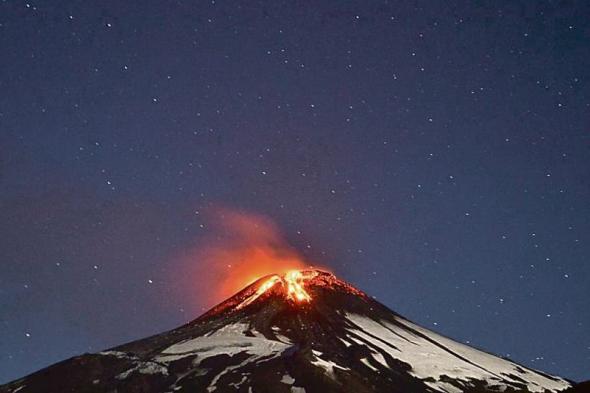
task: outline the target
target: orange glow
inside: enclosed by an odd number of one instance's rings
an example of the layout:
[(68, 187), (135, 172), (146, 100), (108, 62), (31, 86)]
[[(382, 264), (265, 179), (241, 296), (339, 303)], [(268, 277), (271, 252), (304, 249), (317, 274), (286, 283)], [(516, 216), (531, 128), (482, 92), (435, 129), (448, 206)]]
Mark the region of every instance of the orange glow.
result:
[(279, 282), (281, 282), (281, 278), (277, 275), (274, 275), (266, 281), (257, 289), (255, 294), (251, 296), (242, 303), (235, 308), (240, 309), (250, 304), (260, 297), (263, 294), (269, 290), (273, 287)]
[(277, 250), (269, 247), (257, 246), (252, 246), (227, 252), (218, 250), (214, 253), (216, 258), (221, 257), (221, 261), (233, 261), (225, 270), (220, 284), (218, 290), (222, 299), (230, 296), (261, 277), (275, 273), (279, 273), (294, 269), (303, 269), (307, 267), (303, 260), (294, 254), (290, 254), (284, 250)]
[(287, 296), (291, 299), (300, 302), (307, 301), (307, 302), (311, 300), (311, 296), (307, 292), (304, 287), (304, 280), (309, 280), (307, 279), (314, 278), (307, 275), (304, 276), (302, 272), (297, 270), (293, 270), (285, 273), (284, 280), (287, 285)]
[[(175, 281), (181, 296), (195, 299), (195, 304), (211, 305), (226, 299), (256, 280), (266, 275), (277, 274), (278, 279), (268, 283), (269, 286), (260, 292), (259, 296), (279, 282), (283, 281), (280, 276), (288, 272), (309, 269), (312, 264), (287, 243), (276, 225), (266, 217), (227, 209), (216, 208), (198, 214), (197, 222), (202, 222), (207, 234), (200, 238), (194, 249), (183, 254), (179, 260), (182, 264), (177, 271)], [(289, 287), (285, 282), (286, 288), (291, 288), (293, 299), (308, 300), (308, 296), (303, 289), (299, 277), (293, 276)]]
[(319, 274), (315, 271), (308, 271), (290, 270), (282, 276), (277, 275), (273, 275), (265, 281), (257, 288), (255, 293), (250, 296), (236, 307), (237, 310), (247, 306), (252, 303), (265, 293), (275, 287), (279, 282), (282, 286), (282, 292), (286, 298), (296, 303), (308, 302), (312, 300), (312, 298), (305, 288), (305, 282), (312, 279)]

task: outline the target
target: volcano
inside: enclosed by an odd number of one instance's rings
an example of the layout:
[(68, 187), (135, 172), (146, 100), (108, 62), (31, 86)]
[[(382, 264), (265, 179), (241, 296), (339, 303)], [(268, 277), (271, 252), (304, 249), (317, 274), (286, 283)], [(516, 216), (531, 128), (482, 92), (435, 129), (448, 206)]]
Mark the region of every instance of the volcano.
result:
[(0, 387), (0, 393), (69, 392), (214, 392), (273, 393), (388, 392), (392, 393), (431, 392), (555, 392), (570, 388), (570, 382), (526, 367), (457, 342), (419, 326), (391, 310), (332, 274), (317, 270), (305, 270), (263, 277), (193, 321), (176, 329), (95, 354), (86, 354), (72, 358)]

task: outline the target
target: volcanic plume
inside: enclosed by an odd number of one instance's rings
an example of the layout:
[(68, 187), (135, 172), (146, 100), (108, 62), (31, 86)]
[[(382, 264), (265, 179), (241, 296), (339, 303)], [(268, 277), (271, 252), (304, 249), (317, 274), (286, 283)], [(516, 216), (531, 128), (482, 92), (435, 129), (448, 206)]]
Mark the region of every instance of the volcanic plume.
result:
[(0, 387), (0, 393), (98, 392), (140, 392), (149, 393), (172, 392), (314, 393), (349, 392), (361, 393), (388, 392), (396, 393), (465, 392), (557, 392), (571, 387), (570, 382), (517, 364), (454, 341), (411, 322), (330, 273), (318, 270), (292, 270), (285, 273), (265, 275), (188, 324), (167, 332), (94, 354), (87, 354), (70, 359), (8, 384)]
[[(182, 262), (177, 271), (182, 272), (174, 282), (182, 282), (182, 290), (198, 291), (193, 297), (212, 305), (230, 296), (237, 291), (261, 277), (275, 273), (283, 274), (288, 271), (300, 270), (319, 265), (307, 260), (293, 247), (286, 241), (285, 237), (273, 221), (264, 216), (222, 207), (214, 207), (199, 213), (208, 229), (208, 235), (198, 241), (194, 248), (179, 258)], [(208, 285), (194, 285), (205, 281)], [(321, 270), (328, 270), (324, 266)]]

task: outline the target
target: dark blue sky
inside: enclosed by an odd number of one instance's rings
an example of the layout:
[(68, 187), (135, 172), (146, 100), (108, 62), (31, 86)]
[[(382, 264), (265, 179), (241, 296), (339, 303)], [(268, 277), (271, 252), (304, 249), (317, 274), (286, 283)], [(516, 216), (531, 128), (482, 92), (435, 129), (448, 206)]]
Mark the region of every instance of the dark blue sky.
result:
[[(196, 211), (219, 205), (267, 216), (276, 222), (294, 247), (410, 319), (453, 338), (511, 358), (526, 365), (576, 380), (590, 379), (590, 203), (590, 5), (586, 2), (368, 2), (100, 1), (3, 1), (0, 7), (0, 382), (5, 382), (75, 354), (99, 350), (174, 327), (198, 316), (209, 301), (189, 296), (175, 257), (213, 233)], [(195, 288), (209, 284), (195, 280)]]

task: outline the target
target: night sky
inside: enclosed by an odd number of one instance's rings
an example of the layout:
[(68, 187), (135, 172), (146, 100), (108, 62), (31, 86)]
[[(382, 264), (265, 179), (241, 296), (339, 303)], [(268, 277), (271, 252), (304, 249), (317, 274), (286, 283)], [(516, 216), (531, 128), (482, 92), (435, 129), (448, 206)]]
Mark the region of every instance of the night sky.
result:
[(590, 2), (456, 2), (140, 1), (2, 1), (0, 5), (0, 382), (5, 382), (79, 353), (96, 351), (170, 329), (195, 318), (212, 303), (197, 290), (213, 283), (190, 274), (180, 256), (207, 240), (224, 236), (202, 212), (219, 206), (269, 218), (283, 231), (286, 241), (306, 257), (328, 268), (401, 314), (435, 331), (536, 368), (575, 380), (590, 379)]

